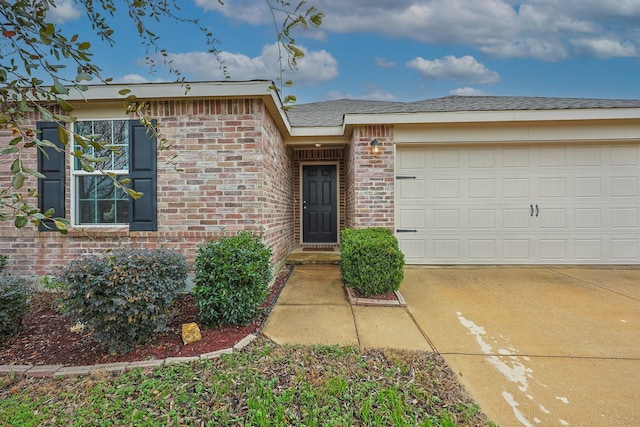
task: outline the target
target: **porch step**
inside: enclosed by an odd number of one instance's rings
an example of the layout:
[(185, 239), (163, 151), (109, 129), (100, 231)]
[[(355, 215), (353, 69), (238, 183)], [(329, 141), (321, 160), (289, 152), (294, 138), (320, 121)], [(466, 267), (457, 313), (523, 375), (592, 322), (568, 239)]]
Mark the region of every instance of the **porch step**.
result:
[(338, 248), (332, 251), (312, 250), (314, 251), (305, 251), (301, 248), (295, 248), (288, 256), (286, 260), (287, 264), (299, 265), (304, 264), (339, 264), (340, 260), (340, 253)]

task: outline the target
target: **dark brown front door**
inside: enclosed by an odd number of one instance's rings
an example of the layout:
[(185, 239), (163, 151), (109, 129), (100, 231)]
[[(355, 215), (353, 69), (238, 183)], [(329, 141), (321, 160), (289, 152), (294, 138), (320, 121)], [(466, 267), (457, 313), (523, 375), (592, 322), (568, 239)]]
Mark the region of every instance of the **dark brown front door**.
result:
[(304, 165), (303, 170), (303, 215), (302, 219), (303, 243), (337, 243), (337, 182), (336, 165)]

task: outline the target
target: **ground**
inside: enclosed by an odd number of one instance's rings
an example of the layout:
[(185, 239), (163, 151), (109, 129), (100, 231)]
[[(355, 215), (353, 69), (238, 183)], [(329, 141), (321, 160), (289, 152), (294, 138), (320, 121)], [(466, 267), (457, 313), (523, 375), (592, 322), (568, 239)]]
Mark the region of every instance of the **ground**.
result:
[(24, 323), (24, 329), (16, 336), (3, 343), (0, 352), (0, 364), (21, 364), (79, 366), (109, 363), (191, 356), (195, 356), (231, 347), (249, 334), (258, 331), (269, 310), (275, 302), (292, 269), (288, 267), (280, 272), (273, 286), (263, 314), (247, 326), (212, 329), (201, 328), (202, 341), (184, 346), (181, 336), (181, 324), (198, 321), (198, 310), (192, 296), (184, 293), (175, 301), (179, 312), (169, 325), (171, 331), (157, 336), (148, 344), (138, 346), (133, 350), (125, 354), (109, 354), (94, 341), (90, 337), (87, 332), (71, 332), (72, 322), (56, 310), (56, 294), (45, 292), (35, 294), (32, 300), (32, 308)]

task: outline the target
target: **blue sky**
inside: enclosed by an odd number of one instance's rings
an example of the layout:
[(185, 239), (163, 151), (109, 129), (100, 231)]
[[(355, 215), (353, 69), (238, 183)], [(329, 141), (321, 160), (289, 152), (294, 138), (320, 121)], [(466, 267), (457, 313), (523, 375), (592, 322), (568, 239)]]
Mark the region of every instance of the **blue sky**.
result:
[[(294, 80), (294, 86), (284, 92), (295, 94), (301, 103), (347, 98), (393, 101), (411, 101), (457, 94), (478, 95), (618, 98), (640, 98), (640, 0), (309, 0), (306, 6), (315, 6), (325, 14), (323, 25), (318, 30), (296, 32), (296, 40), (307, 52), (296, 71), (287, 71), (286, 78)], [(198, 17), (220, 41), (218, 49), (233, 80), (277, 79), (279, 70), (273, 23), (265, 0), (225, 0), (223, 6), (216, 0), (178, 0), (184, 17)], [(175, 81), (162, 66), (152, 75), (144, 62), (145, 53), (126, 15), (117, 17), (115, 26), (117, 44), (114, 48), (97, 40), (92, 40), (92, 50), (105, 75), (119, 82)], [(224, 80), (219, 63), (208, 53), (203, 37), (192, 27), (164, 20), (155, 29), (174, 64), (189, 81)], [(71, 0), (59, 0), (51, 16), (66, 32), (86, 34), (90, 29), (82, 10)]]

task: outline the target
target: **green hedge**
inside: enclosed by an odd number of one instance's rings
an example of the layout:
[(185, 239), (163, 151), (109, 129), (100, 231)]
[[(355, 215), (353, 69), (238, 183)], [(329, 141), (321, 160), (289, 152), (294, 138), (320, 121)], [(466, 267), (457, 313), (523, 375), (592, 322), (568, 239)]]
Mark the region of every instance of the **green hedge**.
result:
[(341, 253), (340, 268), (343, 280), (346, 285), (353, 288), (363, 295), (368, 296), (388, 293), (398, 290), (404, 277), (404, 256), (400, 250), (396, 239), (391, 230), (382, 228), (367, 228), (363, 229), (346, 229), (341, 232)]
[(184, 256), (176, 252), (162, 249), (157, 250), (125, 249), (98, 255), (87, 256), (73, 261), (64, 267), (59, 278), (66, 293), (63, 302), (65, 309), (74, 320), (82, 322), (92, 332), (92, 336), (111, 351), (124, 352), (132, 349), (135, 345), (148, 342), (155, 334), (168, 331), (168, 324), (173, 315), (172, 303), (180, 292), (184, 289), (188, 271), (188, 267)]
[(271, 251), (262, 241), (262, 235), (244, 231), (234, 236), (224, 236), (217, 241), (211, 241), (199, 247), (195, 263), (195, 285), (192, 291), (200, 311), (199, 316), (203, 324), (212, 327), (224, 325), (247, 325), (257, 316), (259, 307), (266, 302), (268, 295), (268, 286), (272, 276), (270, 261)]
[(28, 302), (33, 290), (26, 279), (3, 273), (0, 276), (0, 342), (12, 336), (20, 331), (23, 325), (23, 321), (29, 312), (29, 306)]
[(0, 254), (0, 273), (4, 271), (6, 268), (8, 261), (8, 256), (3, 254)]

